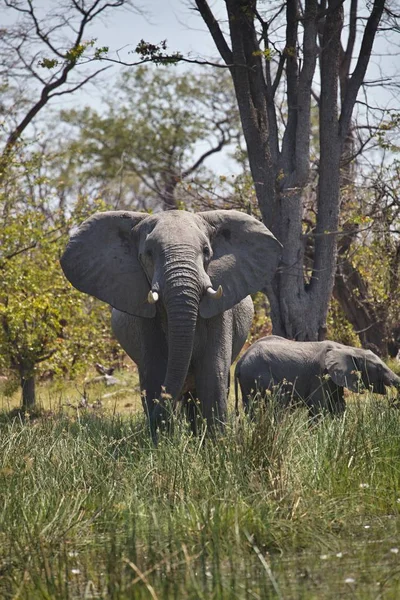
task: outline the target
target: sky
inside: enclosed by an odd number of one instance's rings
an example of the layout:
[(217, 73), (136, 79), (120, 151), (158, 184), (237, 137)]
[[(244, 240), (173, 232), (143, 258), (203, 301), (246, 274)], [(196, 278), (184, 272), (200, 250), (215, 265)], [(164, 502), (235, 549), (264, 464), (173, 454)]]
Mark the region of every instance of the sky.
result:
[[(177, 51), (192, 58), (207, 58), (213, 61), (220, 61), (220, 58), (209, 33), (199, 14), (193, 9), (194, 0), (132, 0), (134, 6), (142, 10), (141, 14), (123, 7), (108, 12), (106, 16), (96, 20), (87, 33), (88, 39), (96, 38), (96, 47), (109, 46), (109, 57), (116, 57), (117, 50), (121, 58), (130, 62), (139, 58), (132, 51), (141, 39), (155, 44), (166, 38), (169, 51)], [(53, 108), (70, 108), (87, 104), (98, 110), (101, 108), (101, 98), (106, 88), (113, 84), (119, 72), (119, 67), (113, 67), (100, 79), (96, 80), (81, 91), (52, 103)], [(400, 63), (399, 56), (389, 56), (390, 47), (398, 48), (382, 35), (378, 39), (366, 79), (377, 80), (383, 71), (390, 76), (399, 70)], [(369, 89), (371, 100), (377, 105), (400, 109), (398, 90), (387, 91), (378, 86)], [(35, 6), (39, 6), (43, 14), (60, 4), (63, 0), (35, 0)], [(217, 17), (226, 17), (224, 0), (208, 0)], [(200, 73), (211, 67), (196, 67)], [(350, 1), (345, 0), (345, 10)], [(268, 1), (273, 5), (273, 0)]]
[[(99, 45), (106, 45), (110, 47), (110, 54), (121, 48), (120, 56), (129, 61), (135, 60), (136, 56), (127, 54), (142, 39), (155, 44), (166, 38), (169, 51), (178, 51), (193, 58), (201, 57), (220, 62), (220, 57), (209, 32), (197, 11), (193, 10), (194, 0), (133, 0), (136, 6), (144, 8), (143, 16), (124, 10), (117, 10), (101, 23), (97, 23), (92, 31)], [(388, 77), (399, 76), (400, 59), (397, 53), (400, 36), (390, 33), (379, 33), (375, 41), (373, 57), (371, 57), (366, 79), (372, 82), (380, 79), (383, 73)], [(379, 85), (374, 85), (368, 88), (368, 102), (383, 108), (400, 110), (399, 89), (384, 89)], [(208, 0), (217, 18), (226, 19), (225, 0)], [(223, 172), (228, 163), (230, 171), (234, 165), (222, 155), (211, 158), (218, 171)], [(98, 103), (92, 89), (82, 96), (86, 101)], [(359, 10), (365, 10), (365, 17), (370, 13), (364, 9), (366, 0), (359, 2)], [(356, 108), (361, 114), (365, 113), (365, 108), (360, 104)], [(348, 8), (350, 0), (344, 0), (345, 12)], [(367, 100), (361, 92), (358, 97), (362, 101)], [(195, 67), (201, 72), (209, 67)], [(269, 5), (274, 5), (274, 0), (268, 0)], [(362, 36), (358, 35), (358, 45)], [(119, 69), (114, 69), (115, 77)], [(262, 7), (264, 3), (260, 2), (258, 6)], [(71, 99), (72, 104), (77, 99)]]
[[(122, 8), (109, 12), (107, 16), (96, 22), (90, 30), (90, 37), (97, 38), (96, 46), (109, 46), (109, 57), (116, 58), (118, 54), (124, 60), (129, 62), (137, 60), (138, 56), (130, 53), (142, 38), (147, 42), (156, 43), (166, 39), (170, 52), (178, 51), (185, 55), (193, 58), (204, 57), (220, 62), (220, 58), (209, 33), (197, 12), (193, 8), (194, 0), (133, 0), (135, 6), (142, 10), (142, 14), (138, 14), (128, 9)], [(96, 101), (99, 85), (86, 90), (79, 99)], [(210, 3), (220, 16), (224, 14), (224, 0), (216, 0)], [(107, 80), (116, 77), (118, 73), (118, 66), (111, 73), (107, 73)], [(67, 103), (72, 104), (76, 103), (76, 98), (70, 98)], [(51, 4), (51, 0), (44, 0), (44, 4)]]
[[(192, 7), (194, 3), (190, 0), (148, 0), (144, 2), (139, 0), (136, 4), (139, 9), (143, 6), (143, 16), (135, 15), (124, 9), (117, 10), (103, 22), (102, 27), (98, 26), (98, 34), (110, 39), (109, 44), (114, 49), (129, 43), (134, 44), (141, 38), (154, 42), (166, 38), (171, 47), (186, 53), (191, 52), (197, 54), (207, 52), (217, 55), (212, 41), (199, 15)], [(212, 4), (215, 8), (219, 6), (219, 13), (222, 14), (223, 4), (222, 0), (218, 0)]]
[[(105, 15), (95, 19), (87, 34), (89, 39), (96, 38), (96, 45), (110, 47), (110, 57), (116, 57), (116, 51), (120, 50), (120, 57), (132, 62), (138, 56), (130, 53), (141, 39), (155, 44), (166, 38), (169, 50), (178, 51), (193, 58), (205, 57), (215, 61), (221, 60), (210, 35), (200, 16), (194, 9), (194, 0), (130, 0), (134, 7), (141, 10), (142, 15), (131, 9), (123, 7), (110, 10)], [(400, 61), (396, 52), (399, 41), (389, 37), (389, 41), (380, 33), (374, 47), (375, 56), (371, 59), (368, 75), (369, 79), (377, 79), (382, 68), (387, 74), (392, 75), (399, 69)], [(67, 6), (70, 2), (66, 0), (34, 0), (34, 6), (39, 8), (43, 17), (57, 6)], [(67, 99), (69, 103), (81, 103), (86, 96), (96, 103), (96, 97), (101, 95), (101, 84), (81, 94), (76, 94)], [(216, 17), (226, 19), (225, 0), (208, 0)], [(379, 87), (374, 90), (374, 95), (384, 102), (392, 102), (399, 107), (398, 92), (381, 94)], [(4, 0), (0, 0), (0, 22), (7, 25), (8, 15), (15, 16), (15, 12), (2, 10)], [(278, 0), (259, 1), (259, 7), (276, 5)], [(107, 72), (107, 81), (115, 75), (111, 72)], [(344, 0), (345, 9), (349, 6), (350, 0)], [(364, 0), (359, 3), (361, 8), (368, 3)], [(119, 68), (114, 68), (113, 73), (117, 74)], [(394, 56), (388, 56), (391, 51)], [(26, 1), (22, 0), (21, 5)]]
[[(110, 11), (100, 18), (95, 20), (93, 26), (87, 29), (88, 34), (86, 39), (96, 39), (95, 47), (109, 46), (109, 58), (120, 58), (128, 62), (134, 62), (140, 58), (132, 52), (141, 39), (157, 44), (166, 38), (169, 52), (178, 51), (187, 57), (196, 58), (207, 58), (217, 62), (221, 61), (212, 39), (201, 18), (193, 8), (194, 0), (132, 0), (132, 4), (139, 10), (140, 14), (132, 9), (120, 8)], [(101, 110), (103, 106), (101, 99), (117, 80), (121, 67), (113, 66), (107, 72), (77, 92), (51, 101), (52, 110), (73, 108), (88, 105), (97, 110)], [(207, 159), (205, 164), (219, 174), (228, 175), (238, 171), (238, 165), (228, 156), (228, 152), (223, 151)], [(59, 4), (61, 0), (36, 0), (35, 4), (41, 7), (43, 13)], [(224, 15), (224, 0), (216, 0), (209, 2), (218, 15)], [(208, 143), (199, 143), (196, 147), (196, 157), (209, 148)], [(211, 67), (190, 66), (196, 69), (200, 74)], [(187, 65), (172, 67), (176, 69), (186, 69)]]
[[(134, 47), (140, 39), (154, 43), (167, 39), (169, 49), (179, 51), (194, 58), (205, 57), (215, 61), (221, 60), (210, 34), (198, 13), (194, 9), (194, 0), (133, 0), (136, 6), (143, 9), (143, 16), (136, 15), (123, 8), (115, 11), (93, 27), (92, 32), (97, 39), (99, 45), (106, 45), (110, 47), (110, 53), (122, 47), (121, 56), (133, 61), (134, 55), (129, 56), (128, 51)], [(399, 68), (400, 59), (390, 46), (394, 46), (395, 39), (383, 34), (379, 34), (375, 43), (375, 55), (371, 58), (368, 75), (370, 79), (378, 79), (382, 67), (387, 74), (393, 75)], [(225, 0), (208, 0), (216, 17), (226, 19)], [(397, 92), (391, 98), (397, 100)], [(345, 7), (349, 4), (349, 0), (345, 0)], [(365, 3), (360, 2), (360, 8)], [(393, 51), (393, 57), (388, 54)], [(379, 89), (375, 92), (379, 94)]]

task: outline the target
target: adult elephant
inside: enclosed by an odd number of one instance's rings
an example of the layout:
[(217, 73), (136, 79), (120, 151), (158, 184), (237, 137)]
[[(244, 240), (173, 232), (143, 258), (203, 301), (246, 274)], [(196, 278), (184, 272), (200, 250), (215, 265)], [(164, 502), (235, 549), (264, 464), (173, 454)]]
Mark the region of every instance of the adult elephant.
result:
[(185, 393), (190, 393), (199, 400), (201, 413), (211, 426), (215, 418), (222, 423), (226, 420), (229, 368), (246, 340), (254, 310), (249, 295), (267, 285), (273, 277), (280, 259), (281, 245), (266, 227), (255, 218), (233, 210), (219, 210), (194, 214), (183, 211), (174, 210), (155, 214), (119, 211), (96, 214), (83, 223), (71, 238), (61, 261), (65, 275), (77, 289), (97, 297), (113, 306), (112, 326), (118, 340), (138, 366), (144, 409), (149, 416), (153, 431), (165, 416), (165, 397), (170, 397), (173, 404)]
[(323, 412), (341, 414), (345, 410), (344, 387), (358, 393), (362, 387), (371, 388), (374, 393), (385, 394), (386, 386), (400, 387), (400, 379), (373, 351), (347, 346), (333, 341), (313, 342), (301, 342), (293, 341), (277, 336), (268, 336), (258, 340), (245, 352), (236, 365), (235, 378), (236, 411), (238, 408), (238, 385), (240, 385), (245, 412), (249, 411), (249, 402), (255, 394), (265, 395), (266, 391), (275, 387), (279, 398), (283, 404), (303, 402), (308, 406), (310, 417), (314, 417)]

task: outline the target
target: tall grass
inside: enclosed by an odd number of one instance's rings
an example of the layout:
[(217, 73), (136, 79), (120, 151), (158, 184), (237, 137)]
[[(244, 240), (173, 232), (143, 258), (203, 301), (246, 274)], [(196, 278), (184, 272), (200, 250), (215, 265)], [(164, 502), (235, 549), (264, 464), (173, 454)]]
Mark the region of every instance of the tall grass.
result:
[(0, 597), (9, 598), (306, 598), (400, 598), (400, 540), (398, 536), (400, 503), (400, 413), (371, 397), (357, 404), (351, 403), (343, 419), (325, 419), (311, 428), (304, 410), (278, 414), (273, 407), (263, 410), (254, 422), (231, 420), (224, 433), (212, 440), (204, 436), (193, 437), (184, 423), (179, 420), (171, 436), (161, 436), (157, 449), (153, 446), (143, 418), (77, 412), (76, 418), (61, 414), (25, 420), (3, 416), (0, 426)]

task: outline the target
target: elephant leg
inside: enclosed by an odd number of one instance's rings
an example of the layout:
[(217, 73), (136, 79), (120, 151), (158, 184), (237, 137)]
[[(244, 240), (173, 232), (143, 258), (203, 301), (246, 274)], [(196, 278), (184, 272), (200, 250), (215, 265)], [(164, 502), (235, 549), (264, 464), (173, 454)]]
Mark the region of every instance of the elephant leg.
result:
[(341, 416), (344, 412), (346, 407), (344, 397), (344, 392), (343, 387), (338, 386), (332, 381), (323, 381), (318, 378), (318, 384), (314, 384), (313, 389), (307, 401), (307, 405), (309, 410), (309, 415), (311, 419), (315, 419), (326, 413), (336, 416)]
[(310, 383), (310, 392), (307, 398), (305, 398), (310, 420), (316, 421), (320, 419), (322, 415), (326, 412), (327, 407), (326, 402), (327, 397), (324, 390), (324, 386), (322, 381), (320, 377), (314, 376)]
[(224, 313), (207, 321), (206, 344), (193, 356), (193, 364), (195, 380), (195, 384), (201, 417), (205, 420), (210, 429), (222, 427), (227, 417), (227, 400), (229, 389), (230, 368), (232, 355), (232, 314)]
[(192, 391), (184, 393), (181, 400), (182, 406), (182, 410), (190, 426), (193, 433), (196, 433), (196, 424), (198, 417), (199, 413), (199, 409), (196, 390), (192, 390)]
[(112, 313), (112, 328), (115, 336), (127, 354), (138, 365), (142, 404), (146, 415), (151, 420), (156, 402), (161, 396), (162, 388), (166, 373), (168, 353), (166, 339), (162, 327), (161, 320), (158, 316), (154, 319), (148, 319), (132, 316), (114, 309)]
[(163, 390), (162, 386), (164, 381), (167, 367), (167, 357), (157, 346), (147, 347), (145, 354), (146, 358), (139, 370), (140, 376), (140, 384), (142, 403), (145, 412), (148, 419), (153, 438), (155, 438), (157, 428), (162, 428), (164, 423), (168, 422), (168, 407), (165, 407), (162, 397)]
[(344, 388), (336, 385), (334, 382), (329, 381), (327, 385), (324, 388), (324, 392), (326, 396), (326, 401), (327, 409), (332, 415), (337, 416), (341, 416), (345, 412), (346, 406), (344, 398)]
[(255, 378), (250, 376), (244, 376), (242, 373), (239, 383), (241, 391), (242, 401), (244, 412), (249, 418), (249, 419), (253, 421), (258, 410), (267, 400), (267, 391), (269, 387), (268, 383), (263, 378), (259, 377)]
[(200, 362), (195, 370), (196, 376), (196, 387), (198, 402), (198, 411), (196, 408), (196, 422), (200, 416), (207, 424), (208, 428), (222, 428), (227, 418), (227, 388), (229, 372), (229, 365), (220, 365), (217, 373), (215, 367), (210, 366), (208, 359)]
[(145, 413), (148, 418), (151, 419), (155, 406), (159, 401), (162, 391), (162, 385), (164, 380), (166, 369), (166, 359), (162, 359), (152, 364), (146, 364), (143, 368), (139, 368), (139, 374), (141, 395), (142, 405)]
[(252, 420), (254, 419), (256, 406), (259, 406), (259, 402), (260, 392), (256, 392), (253, 388), (249, 389), (242, 389), (242, 398), (244, 413)]

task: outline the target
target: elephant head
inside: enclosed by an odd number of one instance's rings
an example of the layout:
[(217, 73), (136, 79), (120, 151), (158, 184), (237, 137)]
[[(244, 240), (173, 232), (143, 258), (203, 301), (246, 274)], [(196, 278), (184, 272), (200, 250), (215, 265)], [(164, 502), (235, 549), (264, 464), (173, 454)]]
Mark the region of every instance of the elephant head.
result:
[(385, 394), (385, 387), (393, 386), (400, 389), (400, 378), (392, 371), (387, 366), (373, 351), (349, 347), (342, 348), (328, 348), (325, 358), (325, 366), (329, 375), (338, 386), (345, 387), (355, 392), (359, 391), (361, 381), (367, 389), (371, 388), (374, 393), (381, 394)]
[(155, 318), (157, 306), (162, 306), (166, 313), (168, 326), (168, 365), (164, 384), (167, 393), (174, 399), (178, 398), (186, 377), (192, 353), (197, 316), (209, 319), (231, 308), (249, 294), (258, 291), (273, 278), (280, 258), (281, 245), (263, 224), (251, 216), (232, 210), (219, 210), (194, 214), (183, 211), (174, 210), (152, 215), (144, 213), (117, 211), (96, 214), (83, 223), (72, 237), (61, 259), (61, 264), (67, 278), (79, 290), (97, 297), (119, 310), (143, 318)]

